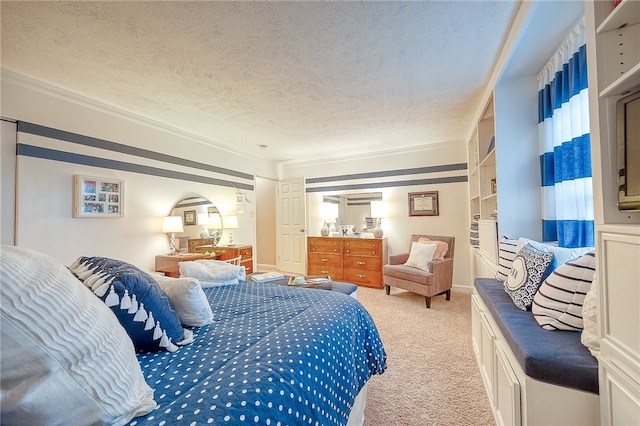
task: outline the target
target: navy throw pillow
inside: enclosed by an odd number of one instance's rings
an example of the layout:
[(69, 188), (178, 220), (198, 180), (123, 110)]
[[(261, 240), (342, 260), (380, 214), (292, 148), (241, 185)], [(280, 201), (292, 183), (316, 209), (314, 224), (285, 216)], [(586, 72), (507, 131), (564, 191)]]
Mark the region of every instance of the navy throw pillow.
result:
[(137, 351), (152, 351), (167, 350), (172, 352), (178, 349), (177, 346), (193, 342), (193, 332), (183, 329), (179, 318), (166, 294), (152, 277), (131, 264), (118, 260), (101, 257), (80, 257), (68, 268), (109, 307), (110, 307), (130, 337)]

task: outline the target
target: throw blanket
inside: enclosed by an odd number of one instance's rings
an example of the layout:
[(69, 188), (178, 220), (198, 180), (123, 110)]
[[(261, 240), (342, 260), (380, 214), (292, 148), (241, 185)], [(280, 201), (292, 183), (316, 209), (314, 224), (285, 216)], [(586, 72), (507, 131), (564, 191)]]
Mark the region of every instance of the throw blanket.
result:
[(246, 275), (245, 267), (233, 265), (223, 261), (212, 260), (198, 260), (189, 262), (179, 262), (180, 277), (186, 277), (195, 278), (199, 280), (203, 288), (219, 285), (237, 284), (241, 281), (246, 281)]

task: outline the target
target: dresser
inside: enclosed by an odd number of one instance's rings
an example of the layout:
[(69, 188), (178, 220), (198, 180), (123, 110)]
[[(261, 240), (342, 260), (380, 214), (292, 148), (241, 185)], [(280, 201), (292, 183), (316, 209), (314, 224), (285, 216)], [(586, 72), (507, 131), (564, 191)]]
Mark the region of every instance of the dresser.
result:
[(245, 267), (247, 275), (253, 272), (253, 264), (252, 245), (240, 245), (226, 246), (220, 245), (214, 246), (206, 239), (189, 239), (188, 242), (189, 251), (193, 253), (215, 253), (218, 260), (225, 260), (241, 256), (241, 265)]
[(362, 286), (383, 289), (382, 274), (382, 266), (388, 262), (387, 238), (378, 238), (372, 239), (366, 238), (334, 237), (308, 237), (307, 241), (308, 265), (308, 275), (329, 275), (335, 280), (350, 282)]

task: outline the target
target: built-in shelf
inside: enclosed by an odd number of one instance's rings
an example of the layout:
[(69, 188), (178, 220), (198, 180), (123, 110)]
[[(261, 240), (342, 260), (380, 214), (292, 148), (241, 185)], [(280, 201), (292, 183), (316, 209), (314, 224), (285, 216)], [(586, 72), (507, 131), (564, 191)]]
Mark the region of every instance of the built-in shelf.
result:
[(597, 33), (601, 33), (617, 29), (626, 26), (640, 23), (640, 2), (636, 0), (624, 0), (616, 7), (612, 11), (602, 22), (597, 29)]
[(640, 63), (638, 63), (629, 71), (624, 74), (600, 92), (600, 97), (615, 96), (621, 96), (640, 90)]

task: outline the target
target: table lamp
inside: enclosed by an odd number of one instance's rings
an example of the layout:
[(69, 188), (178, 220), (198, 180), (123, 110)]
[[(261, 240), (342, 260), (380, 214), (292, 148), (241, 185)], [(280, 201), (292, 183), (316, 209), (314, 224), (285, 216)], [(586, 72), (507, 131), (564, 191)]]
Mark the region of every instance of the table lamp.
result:
[(385, 215), (385, 207), (383, 201), (379, 200), (371, 201), (371, 216), (376, 219), (376, 225), (373, 231), (374, 237), (379, 238), (383, 237), (383, 231), (381, 227), (381, 220)]
[(175, 246), (175, 232), (180, 232), (178, 233), (184, 232), (182, 218), (181, 216), (168, 216), (164, 218), (162, 232), (169, 234), (170, 240), (170, 254), (178, 253)]
[(232, 229), (237, 229), (239, 228), (238, 224), (238, 220), (237, 216), (225, 216), (223, 219), (223, 228), (225, 229), (229, 229), (229, 241), (228, 246), (234, 246), (233, 242)]

